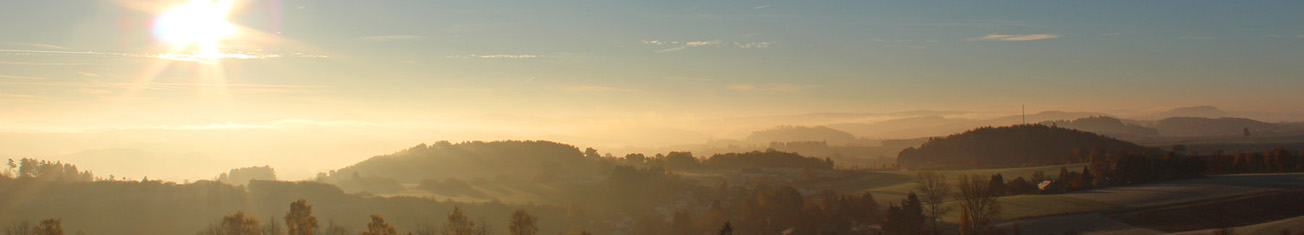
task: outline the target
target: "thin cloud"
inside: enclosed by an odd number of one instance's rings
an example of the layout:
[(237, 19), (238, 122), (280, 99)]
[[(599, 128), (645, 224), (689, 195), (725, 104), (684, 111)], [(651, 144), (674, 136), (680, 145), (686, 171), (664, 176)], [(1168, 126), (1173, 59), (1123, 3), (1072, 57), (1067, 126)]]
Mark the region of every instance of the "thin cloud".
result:
[(684, 44), (690, 47), (706, 46), (717, 45), (721, 43), (722, 42), (718, 40), (715, 40), (711, 41), (691, 41)]
[(252, 123), (238, 123), (234, 122), (214, 123), (195, 125), (167, 125), (140, 127), (122, 128), (120, 129), (144, 129), (167, 130), (228, 130), (251, 129), (271, 129), (294, 128), (317, 127), (325, 126), (340, 127), (362, 127), (385, 126), (388, 124), (359, 121), (346, 120), (336, 121), (322, 121), (303, 119), (285, 119), (270, 122)]
[(90, 77), (98, 77), (99, 75), (97, 74), (85, 72), (78, 72), (78, 74), (83, 76)]
[(16, 65), (39, 66), (71, 66), (84, 65), (88, 65), (91, 63), (69, 63), (47, 62), (33, 62), (11, 61), (0, 61), (0, 65)]
[(807, 85), (799, 85), (793, 84), (782, 83), (778, 84), (755, 85), (747, 84), (738, 84), (727, 86), (728, 89), (740, 92), (800, 92), (817, 86)]
[(567, 86), (561, 87), (562, 90), (574, 92), (631, 92), (636, 91), (632, 89), (611, 87), (599, 86), (589, 86), (585, 85), (583, 86)]
[(732, 42), (727, 42), (719, 40), (703, 41), (683, 41), (685, 42), (675, 41), (649, 40), (643, 40), (642, 43), (647, 45), (658, 46), (674, 46), (674, 47), (657, 50), (656, 53), (664, 53), (678, 51), (696, 47), (727, 47), (748, 49), (749, 48), (768, 48), (775, 44), (771, 41), (749, 42), (740, 42), (736, 41)]
[(774, 43), (770, 42), (757, 42), (743, 43), (735, 42), (733, 43), (736, 47), (741, 48), (767, 48), (769, 47)]
[(112, 92), (113, 91), (102, 89), (96, 89), (82, 88), (77, 90), (78, 92), (86, 94), (98, 95), (102, 95), (111, 94)]
[(215, 54), (161, 54), (150, 56), (154, 58), (178, 61), (194, 62), (210, 64), (214, 63), (218, 60), (223, 59), (261, 59), (278, 58), (282, 56), (275, 54), (257, 54), (235, 53), (219, 53)]
[(413, 40), (425, 38), (424, 36), (410, 35), (379, 35), (375, 36), (363, 37), (362, 40), (373, 42), (383, 42), (402, 41)]
[(463, 55), (447, 56), (447, 58), (462, 59), (530, 59), (542, 57), (543, 56), (535, 55), (524, 54), (516, 55), (505, 54), (487, 55), (476, 55)]
[(976, 39), (974, 40), (995, 41), (1029, 41), (1040, 40), (1053, 39), (1060, 38), (1060, 35), (1050, 34), (1023, 34), (1019, 35), (999, 34), (990, 34)]
[[(0, 49), (1, 52), (20, 54), (43, 54), (76, 55), (115, 56), (119, 57), (140, 58), (152, 58), (176, 61), (204, 63), (209, 64), (215, 63), (221, 59), (269, 59), (282, 58), (282, 55), (257, 52), (244, 52), (205, 54), (139, 54), (107, 52), (81, 51), (61, 51), (39, 50), (24, 50)], [(26, 64), (37, 65), (85, 65), (76, 63), (44, 63), (22, 62), (0, 62), (0, 64), (15, 64), (22, 65)], [(288, 57), (303, 58), (330, 58), (326, 56), (298, 53), (290, 53)]]
[(0, 75), (0, 78), (14, 79), (33, 80), (43, 80), (47, 78), (39, 77), (34, 77), (20, 76), (4, 75)]
[(21, 47), (36, 48), (52, 49), (61, 50), (71, 50), (65, 47), (49, 44), (35, 43), (13, 42), (0, 42), (0, 45), (15, 46)]
[(1213, 38), (1209, 36), (1183, 36), (1178, 38), (1180, 39), (1178, 40), (1212, 40)]
[(756, 90), (757, 88), (756, 86), (747, 84), (735, 84), (737, 85), (732, 85), (728, 87), (731, 90), (745, 92)]
[(771, 5), (761, 5), (763, 6), (757, 6), (753, 8), (755, 9), (762, 9), (771, 7)]
[(10, 94), (0, 93), (0, 97), (17, 98), (44, 98), (46, 97), (32, 95), (14, 94)]

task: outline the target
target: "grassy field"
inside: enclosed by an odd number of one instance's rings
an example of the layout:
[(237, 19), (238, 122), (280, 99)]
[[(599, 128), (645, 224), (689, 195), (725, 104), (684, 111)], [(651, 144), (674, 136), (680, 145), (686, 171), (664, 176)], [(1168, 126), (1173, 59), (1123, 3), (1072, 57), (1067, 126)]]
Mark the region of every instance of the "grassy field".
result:
[[(831, 189), (845, 193), (858, 193), (871, 192), (881, 204), (898, 202), (916, 188), (915, 179), (919, 171), (873, 171), (854, 176), (850, 178), (819, 183), (811, 186), (823, 189)], [(1029, 178), (1036, 172), (1043, 172), (1049, 176), (1057, 175), (1061, 168), (1067, 168), (1071, 171), (1080, 171), (1085, 164), (1067, 164), (1065, 165), (1057, 165), (1033, 167), (992, 169), (960, 170), (951, 170), (935, 171), (945, 176), (948, 181), (955, 181), (962, 175), (977, 175), (983, 177), (989, 177), (996, 174), (1001, 174), (1007, 181), (1019, 177)]]
[[(1160, 234), (1164, 231), (1175, 231), (1206, 228), (1199, 225), (1220, 221), (1218, 216), (1234, 216), (1231, 226), (1244, 226), (1237, 229), (1237, 234), (1275, 234), (1283, 228), (1292, 228), (1303, 232), (1304, 218), (1294, 217), (1301, 214), (1298, 209), (1280, 210), (1273, 205), (1297, 207), (1299, 194), (1267, 196), (1304, 188), (1304, 173), (1285, 173), (1280, 174), (1258, 174), (1224, 175), (1151, 184), (1107, 188), (1054, 195), (1036, 195), (1005, 197), (1001, 199), (1005, 218), (1022, 218), (1020, 227), (1023, 232), (1031, 234), (1059, 234), (1067, 232), (1081, 232), (1095, 234)], [(1211, 234), (1209, 230), (1181, 232), (1183, 234)], [(1029, 204), (1032, 209), (1016, 209), (1010, 205)], [(1011, 223), (1005, 223), (1005, 228), (1011, 227)], [(1264, 223), (1271, 220), (1280, 221)]]
[[(1052, 195), (1024, 195), (1003, 197), (999, 199), (1002, 209), (1002, 220), (1020, 220), (1029, 232), (1061, 232), (1070, 231), (1121, 234), (1157, 234), (1161, 228), (1150, 228), (1137, 221), (1146, 217), (1133, 217), (1131, 221), (1121, 221), (1102, 214), (1106, 212), (1136, 210), (1155, 210), (1166, 205), (1180, 205), (1199, 202), (1227, 200), (1244, 196), (1290, 189), (1304, 188), (1304, 174), (1258, 174), (1224, 175), (1140, 185), (1107, 188)], [(915, 175), (919, 172), (901, 171), (875, 171), (856, 175), (845, 179), (822, 182), (811, 186), (823, 189), (832, 189), (845, 193), (871, 192), (881, 204), (897, 203), (915, 188)], [(984, 177), (1000, 173), (1008, 180), (1018, 177), (1028, 178), (1038, 170), (1052, 177), (1065, 167), (1072, 171), (1079, 171), (1085, 164), (1064, 165), (1020, 168), (940, 171), (949, 180), (955, 180), (961, 175), (979, 175)], [(1274, 233), (1291, 226), (1304, 225), (1304, 218), (1295, 218), (1268, 223), (1242, 227), (1238, 232), (1247, 231), (1269, 232)], [(942, 219), (950, 223), (958, 223), (959, 213), (953, 210)], [(1265, 220), (1287, 218), (1293, 216), (1288, 214), (1276, 214), (1271, 217), (1247, 222), (1260, 223)], [(1296, 227), (1295, 232), (1304, 232), (1304, 228)], [(1175, 217), (1175, 215), (1164, 215), (1160, 217)], [(1158, 212), (1147, 212), (1159, 216)], [(1134, 226), (1128, 223), (1134, 223), (1141, 226)], [(1235, 225), (1247, 225), (1243, 222)]]

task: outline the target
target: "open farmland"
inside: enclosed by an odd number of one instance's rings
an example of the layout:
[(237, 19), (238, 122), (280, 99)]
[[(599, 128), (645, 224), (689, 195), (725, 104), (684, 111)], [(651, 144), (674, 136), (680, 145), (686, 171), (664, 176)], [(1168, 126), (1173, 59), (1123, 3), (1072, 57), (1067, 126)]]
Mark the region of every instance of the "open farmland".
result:
[[(1085, 200), (1101, 203), (1105, 205), (1099, 210), (1050, 216), (1028, 217), (1019, 220), (1020, 231), (1036, 234), (1075, 232), (1121, 234), (1158, 234), (1162, 231), (1173, 232), (1212, 228), (1215, 222), (1225, 222), (1228, 227), (1243, 226), (1248, 229), (1277, 232), (1265, 228), (1276, 230), (1287, 225), (1304, 224), (1304, 220), (1290, 218), (1304, 215), (1304, 211), (1292, 210), (1288, 213), (1277, 213), (1267, 214), (1254, 211), (1274, 205), (1293, 206), (1301, 195), (1293, 190), (1304, 187), (1304, 173), (1285, 174), (1259, 174), (1225, 175), (1160, 183), (1099, 189), (1056, 195), (1038, 195), (1042, 197)], [(1008, 213), (1033, 215), (1037, 212), (1049, 212), (1060, 207), (1046, 207), (1030, 213), (1026, 211), (1007, 211), (1006, 218), (1011, 217)], [(1275, 204), (1264, 204), (1264, 200), (1284, 202)], [(1014, 223), (1008, 222), (1002, 226), (1008, 230)], [(1175, 223), (1174, 219), (1186, 220), (1191, 223)], [(1003, 197), (1002, 207), (1011, 204)], [(1262, 228), (1254, 226), (1269, 226)]]

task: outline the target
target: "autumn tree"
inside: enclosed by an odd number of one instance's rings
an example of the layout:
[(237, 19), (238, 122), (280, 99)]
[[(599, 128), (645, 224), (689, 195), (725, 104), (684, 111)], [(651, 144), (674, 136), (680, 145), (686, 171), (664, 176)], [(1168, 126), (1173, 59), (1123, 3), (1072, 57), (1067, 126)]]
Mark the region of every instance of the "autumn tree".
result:
[(369, 231), (365, 231), (361, 234), (366, 235), (397, 235), (396, 229), (385, 222), (384, 218), (379, 215), (373, 214), (371, 217), (371, 222), (367, 226)]
[(938, 227), (937, 220), (951, 209), (943, 204), (947, 196), (951, 195), (951, 186), (945, 181), (945, 176), (939, 173), (930, 171), (918, 174), (916, 190), (920, 192), (924, 203), (927, 207), (925, 211), (931, 223), (931, 234), (938, 234)]
[(718, 234), (721, 235), (733, 235), (733, 227), (729, 222), (725, 222)]
[(306, 200), (300, 199), (290, 204), (290, 210), (284, 217), (289, 235), (315, 235), (318, 227), (318, 222), (316, 218), (311, 215), (312, 206), (306, 203)]
[(517, 209), (513, 214), (509, 226), (509, 231), (511, 235), (537, 235), (539, 230), (536, 224), (537, 218), (523, 210)]
[(459, 206), (455, 206), (453, 210), (447, 217), (448, 220), (444, 226), (442, 233), (444, 235), (477, 235), (484, 234), (488, 232), (485, 226), (482, 225), (477, 227), (476, 223), (470, 220), (462, 211)]
[(61, 218), (51, 218), (49, 219), (42, 220), (40, 224), (35, 228), (35, 234), (40, 235), (64, 235), (63, 230), (61, 226)]
[(959, 179), (958, 192), (956, 196), (960, 201), (961, 217), (961, 234), (971, 235), (988, 234), (993, 233), (994, 229), (992, 226), (1000, 212), (1000, 206), (992, 191), (991, 183), (985, 177), (977, 176), (960, 175)]
[(222, 221), (217, 226), (211, 226), (206, 230), (198, 234), (203, 235), (262, 235), (264, 231), (261, 227), (259, 221), (255, 218), (246, 216), (243, 212), (237, 211), (236, 213), (223, 217)]

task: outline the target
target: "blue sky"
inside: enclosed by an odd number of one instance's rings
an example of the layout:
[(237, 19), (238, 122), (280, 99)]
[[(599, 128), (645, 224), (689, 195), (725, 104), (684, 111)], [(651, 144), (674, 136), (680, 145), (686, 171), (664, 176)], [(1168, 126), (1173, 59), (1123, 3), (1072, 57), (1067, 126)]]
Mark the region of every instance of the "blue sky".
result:
[[(54, 0), (50, 1), (4, 1), (0, 11), (0, 116), (0, 131), (27, 133), (93, 133), (109, 130), (179, 130), (301, 127), (306, 122), (319, 129), (373, 131), (375, 135), (407, 136), (363, 149), (374, 152), (428, 140), (573, 137), (598, 142), (614, 132), (697, 133), (691, 140), (735, 137), (762, 124), (721, 127), (711, 119), (824, 112), (893, 112), (913, 110), (948, 110), (996, 115), (1017, 113), (1021, 104), (1032, 110), (1092, 111), (1128, 115), (1186, 106), (1213, 105), (1226, 110), (1281, 114), (1282, 120), (1304, 121), (1304, 78), (1304, 1), (454, 1), (237, 1), (227, 20), (243, 28), (220, 42), (222, 53), (236, 57), (205, 61), (192, 59), (195, 49), (173, 50), (153, 34), (158, 14), (187, 1)], [(9, 153), (51, 156), (70, 153), (33, 147)], [(173, 152), (200, 152), (220, 159), (224, 154), (178, 147)], [(643, 143), (644, 139), (631, 138), (611, 145)], [(171, 138), (181, 134), (152, 134), (148, 139)]]

